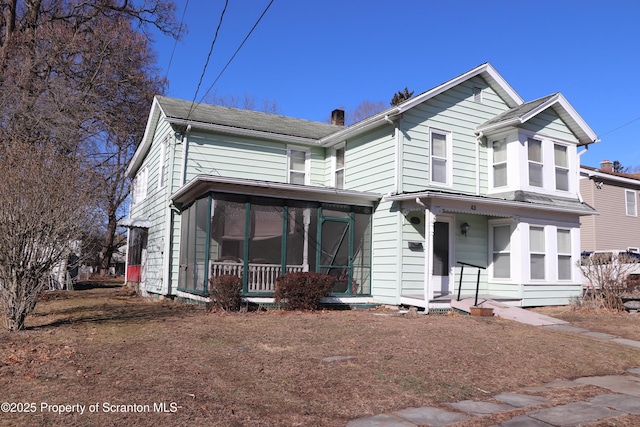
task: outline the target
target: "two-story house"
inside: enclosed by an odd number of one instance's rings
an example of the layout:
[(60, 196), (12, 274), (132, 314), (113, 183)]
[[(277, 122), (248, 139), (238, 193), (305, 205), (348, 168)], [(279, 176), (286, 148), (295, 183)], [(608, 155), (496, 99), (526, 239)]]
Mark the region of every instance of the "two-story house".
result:
[[(597, 137), (560, 92), (526, 103), (490, 64), (485, 63), (405, 102), (345, 128), (338, 120), (330, 124), (158, 97), (153, 102), (145, 134), (126, 174), (134, 180), (130, 217), (123, 224), (130, 227), (127, 281), (138, 285), (143, 293), (207, 301), (207, 279), (222, 274), (236, 274), (243, 279), (243, 296), (256, 300), (273, 296), (275, 278), (284, 272), (315, 271), (335, 275), (334, 300), (349, 303), (410, 304), (427, 308), (440, 296), (452, 294), (460, 285), (464, 294), (475, 292), (478, 280), (481, 293), (511, 299), (513, 304), (525, 306), (567, 304), (570, 297), (580, 294), (580, 217), (596, 212), (578, 197), (579, 148), (595, 141)], [(478, 275), (465, 273), (460, 281), (461, 262), (483, 267)]]
[(604, 159), (599, 168), (584, 166), (580, 167), (580, 191), (584, 201), (596, 209), (601, 215), (581, 217), (581, 247), (584, 252), (630, 251), (640, 253), (640, 219), (638, 205), (638, 195), (640, 191), (640, 174), (617, 173), (613, 169), (613, 162)]

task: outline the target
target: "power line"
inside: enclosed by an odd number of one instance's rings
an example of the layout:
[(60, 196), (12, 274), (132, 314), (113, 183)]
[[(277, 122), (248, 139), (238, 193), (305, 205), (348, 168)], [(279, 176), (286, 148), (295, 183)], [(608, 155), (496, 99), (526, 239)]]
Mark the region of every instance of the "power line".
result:
[(269, 9), (275, 0), (271, 0), (253, 26), (224, 67), (202, 97), (198, 103), (200, 104), (218, 81), (234, 59), (250, 36), (266, 14)]
[(192, 101), (191, 106), (186, 119), (188, 122), (189, 117), (193, 110), (196, 105), (195, 102), (198, 93), (206, 72), (214, 47), (218, 37), (219, 31), (221, 27), (225, 13), (227, 9), (229, 1), (227, 0), (226, 1), (220, 17), (219, 22), (214, 35), (206, 61), (204, 66)]
[(168, 64), (165, 74), (165, 80), (167, 79), (174, 55), (176, 50), (178, 39), (181, 35), (183, 27), (184, 20), (189, 2), (189, 0), (186, 0), (185, 7), (184, 7), (180, 23), (178, 30), (178, 36), (174, 39), (174, 43), (173, 47)]
[(638, 117), (624, 124), (606, 132), (598, 136), (601, 137), (611, 133), (629, 125), (639, 120), (640, 120), (640, 117)]

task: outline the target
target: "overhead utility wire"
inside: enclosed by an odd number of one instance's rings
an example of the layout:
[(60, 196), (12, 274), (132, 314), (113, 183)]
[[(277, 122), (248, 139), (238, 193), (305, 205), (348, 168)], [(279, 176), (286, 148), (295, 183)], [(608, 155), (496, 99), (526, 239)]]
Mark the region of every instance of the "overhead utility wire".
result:
[(275, 0), (271, 0), (262, 13), (247, 35), (224, 67), (202, 97), (198, 103), (198, 105), (200, 104), (218, 81), (229, 66), (240, 50), (251, 35), (260, 22), (267, 12)]
[(220, 17), (218, 25), (216, 29), (214, 37), (211, 44), (209, 52), (198, 83), (189, 111), (185, 120), (188, 121), (191, 113), (196, 105), (195, 102), (196, 98), (205, 75), (208, 64), (210, 60), (211, 55), (218, 37), (219, 31), (221, 27), (225, 13), (227, 9), (229, 1), (227, 0), (226, 1)]
[(178, 40), (182, 33), (184, 20), (189, 2), (189, 0), (186, 0), (185, 7), (184, 7), (180, 23), (178, 30), (179, 31), (177, 36), (174, 40), (174, 44), (173, 47), (168, 64), (165, 74), (165, 80), (167, 79), (172, 62), (176, 49)]
[(640, 117), (638, 117), (622, 125), (615, 128), (600, 135), (599, 136), (600, 138), (605, 135), (609, 134), (620, 129), (629, 125), (639, 120), (640, 120)]

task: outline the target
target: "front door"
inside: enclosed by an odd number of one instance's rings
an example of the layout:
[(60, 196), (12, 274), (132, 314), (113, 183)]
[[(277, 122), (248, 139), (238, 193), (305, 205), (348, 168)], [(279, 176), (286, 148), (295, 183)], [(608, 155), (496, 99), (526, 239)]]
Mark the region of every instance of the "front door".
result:
[(450, 219), (438, 219), (434, 224), (433, 245), (432, 268), (432, 278), (433, 290), (435, 295), (446, 295), (451, 293), (450, 283), (450, 279), (449, 275), (451, 270), (450, 255), (451, 235), (450, 237), (451, 223)]

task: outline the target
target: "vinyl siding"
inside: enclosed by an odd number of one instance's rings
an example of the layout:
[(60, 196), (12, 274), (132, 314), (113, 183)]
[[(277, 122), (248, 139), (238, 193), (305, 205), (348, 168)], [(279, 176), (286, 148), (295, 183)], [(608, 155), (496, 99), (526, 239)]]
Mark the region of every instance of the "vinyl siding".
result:
[[(478, 143), (474, 134), (476, 127), (508, 109), (506, 105), (481, 77), (475, 77), (429, 100), (405, 113), (401, 122), (402, 131), (402, 174), (401, 191), (407, 192), (424, 190), (430, 188), (429, 147), (430, 128), (452, 133), (453, 182), (451, 188), (455, 191), (470, 193), (476, 193), (476, 147)], [(486, 189), (487, 182), (486, 145), (480, 142), (480, 172), (481, 188)], [(481, 87), (483, 91), (483, 103), (473, 101), (473, 87)]]
[(522, 128), (533, 132), (540, 133), (555, 139), (559, 139), (564, 141), (579, 142), (575, 136), (555, 112), (553, 109), (547, 109), (521, 125)]
[[(459, 261), (484, 267), (487, 267), (488, 259), (488, 217), (479, 215), (457, 214), (455, 217), (454, 228), (455, 242), (455, 253), (454, 282), (450, 286), (457, 295), (462, 266), (456, 263)], [(478, 269), (470, 266), (465, 266), (462, 277), (462, 294), (467, 295), (474, 295), (476, 290), (476, 285)], [(487, 270), (480, 270), (480, 293), (488, 293), (487, 280)], [(463, 223), (468, 223), (470, 228), (466, 236), (462, 235), (460, 230)]]
[(640, 192), (610, 181), (605, 181), (601, 189), (597, 189), (592, 181), (584, 179), (581, 183), (581, 187), (584, 200), (596, 209), (601, 215), (581, 218), (581, 227), (584, 227), (581, 248), (588, 251), (599, 250), (625, 250), (629, 247), (640, 247), (640, 216), (626, 216), (626, 207), (625, 190), (631, 190), (636, 192), (636, 203), (640, 205)]
[[(425, 216), (423, 212), (413, 212), (405, 217), (403, 215), (402, 230), (402, 244), (401, 248), (402, 256), (402, 269), (401, 292), (401, 296), (407, 296), (424, 295), (425, 254), (429, 252), (425, 249)], [(422, 244), (423, 248), (418, 250), (409, 249), (409, 242), (418, 242)], [(410, 217), (415, 217), (420, 219), (420, 224), (415, 225), (410, 222)]]
[[(395, 144), (393, 126), (386, 126), (380, 129), (353, 140), (347, 141), (345, 153), (345, 185), (347, 189), (362, 191), (375, 192), (383, 194), (393, 191)], [(372, 256), (372, 293), (376, 302), (394, 304), (398, 302), (399, 292), (398, 248), (400, 215), (392, 203), (383, 201), (377, 207), (373, 215)]]

